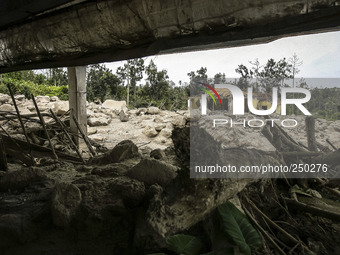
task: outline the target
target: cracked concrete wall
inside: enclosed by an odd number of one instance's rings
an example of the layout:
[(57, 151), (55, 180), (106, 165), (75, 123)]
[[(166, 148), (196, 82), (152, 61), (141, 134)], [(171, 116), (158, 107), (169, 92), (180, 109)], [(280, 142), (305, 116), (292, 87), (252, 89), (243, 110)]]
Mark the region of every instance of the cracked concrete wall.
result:
[(63, 66), (81, 65), (106, 61), (112, 61), (145, 56), (168, 51), (192, 50), (216, 47), (235, 46), (242, 44), (252, 44), (257, 42), (256, 38), (267, 40), (295, 33), (314, 32), (318, 29), (328, 29), (337, 30), (340, 25), (340, 9), (335, 0), (293, 0), (289, 1), (269, 0), (246, 0), (242, 1), (232, 0), (193, 0), (189, 1), (179, 0), (130, 0), (126, 1), (112, 0), (106, 0), (98, 2), (87, 2), (58, 11), (37, 17), (31, 21), (0, 31), (0, 73), (14, 70)]

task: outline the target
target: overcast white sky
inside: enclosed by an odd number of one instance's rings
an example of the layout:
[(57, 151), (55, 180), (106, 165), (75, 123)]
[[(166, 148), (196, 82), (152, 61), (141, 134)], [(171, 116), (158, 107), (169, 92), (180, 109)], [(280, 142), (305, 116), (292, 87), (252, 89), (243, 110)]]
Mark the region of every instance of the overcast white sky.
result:
[[(300, 71), (297, 77), (312, 78), (340, 78), (340, 32), (325, 33), (284, 38), (276, 41), (265, 44), (213, 50), (175, 54), (163, 55), (147, 57), (145, 60), (147, 65), (152, 58), (159, 69), (166, 69), (171, 80), (177, 84), (179, 80), (186, 82), (190, 81), (186, 73), (197, 70), (201, 67), (207, 67), (209, 77), (213, 77), (217, 72), (225, 73), (227, 77), (238, 77), (234, 70), (240, 63), (249, 66), (249, 61), (259, 58), (260, 63), (265, 64), (269, 58), (279, 59), (292, 57), (295, 52), (301, 61), (303, 61), (303, 65), (299, 67)], [(104, 63), (115, 72), (117, 67), (122, 66), (124, 62), (115, 62), (111, 63)]]

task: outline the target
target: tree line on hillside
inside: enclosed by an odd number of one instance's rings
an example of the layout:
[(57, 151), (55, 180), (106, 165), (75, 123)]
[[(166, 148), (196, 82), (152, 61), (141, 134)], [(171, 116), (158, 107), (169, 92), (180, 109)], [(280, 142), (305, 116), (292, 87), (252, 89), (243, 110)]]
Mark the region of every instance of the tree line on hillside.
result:
[[(303, 62), (294, 54), (290, 59), (283, 58), (279, 60), (269, 59), (265, 64), (261, 64), (258, 59), (249, 62), (249, 66), (240, 63), (234, 71), (241, 77), (233, 80), (228, 79), (224, 73), (217, 73), (209, 79), (206, 66), (188, 73), (189, 83), (180, 81), (178, 85), (170, 80), (166, 69), (160, 70), (152, 60), (147, 65), (142, 58), (128, 60), (114, 72), (102, 64), (89, 65), (87, 69), (87, 101), (103, 101), (107, 99), (126, 100), (129, 107), (134, 108), (154, 106), (169, 110), (187, 109), (187, 99), (199, 92), (197, 88), (197, 81), (209, 83), (211, 85), (223, 83), (230, 83), (239, 87), (243, 90), (251, 86), (255, 93), (271, 93), (273, 87), (299, 87), (308, 88), (308, 84), (301, 78), (297, 83), (295, 78)], [(2, 74), (0, 78), (0, 93), (8, 93), (7, 84), (11, 84), (16, 94), (23, 94), (28, 98), (32, 95), (42, 95), (57, 96), (63, 100), (68, 100), (68, 85), (67, 72), (65, 68), (52, 68), (38, 71), (29, 70)], [(307, 105), (309, 110), (318, 117), (329, 119), (339, 119), (339, 104), (340, 92), (338, 88), (311, 89), (312, 97)], [(300, 114), (297, 110), (291, 107), (287, 109), (289, 114)]]

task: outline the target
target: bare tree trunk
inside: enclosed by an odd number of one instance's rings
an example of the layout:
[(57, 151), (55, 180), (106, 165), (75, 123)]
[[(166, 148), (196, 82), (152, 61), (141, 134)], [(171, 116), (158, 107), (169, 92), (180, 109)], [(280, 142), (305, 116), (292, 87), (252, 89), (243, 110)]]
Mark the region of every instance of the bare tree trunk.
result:
[(311, 151), (317, 151), (317, 145), (315, 137), (315, 120), (313, 116), (307, 116), (305, 119), (305, 123), (307, 136), (308, 148)]

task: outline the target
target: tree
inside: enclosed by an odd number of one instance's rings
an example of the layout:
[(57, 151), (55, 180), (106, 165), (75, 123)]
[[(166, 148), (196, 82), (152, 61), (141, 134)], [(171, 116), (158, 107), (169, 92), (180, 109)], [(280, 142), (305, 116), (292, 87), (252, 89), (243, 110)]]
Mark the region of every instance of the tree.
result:
[(119, 76), (122, 81), (127, 81), (127, 105), (129, 105), (130, 84), (133, 91), (134, 98), (134, 102), (136, 102), (136, 98), (137, 92), (136, 94), (137, 86), (137, 82), (143, 79), (143, 71), (145, 70), (144, 61), (143, 59), (139, 58), (135, 59), (131, 59), (126, 62), (123, 67), (119, 67), (117, 70), (117, 75)]
[(301, 71), (297, 68), (303, 64), (303, 61), (302, 61), (298, 58), (296, 53), (294, 53), (292, 57), (288, 60), (292, 67), (292, 79), (293, 87), (295, 87), (295, 75), (299, 73)]
[(214, 84), (221, 84), (226, 82), (226, 78), (225, 73), (221, 74), (223, 73), (217, 73), (216, 75), (215, 73), (214, 80)]
[(168, 79), (167, 71), (165, 70), (158, 71), (157, 67), (152, 60), (151, 60), (145, 71), (147, 76), (146, 81), (147, 79), (147, 86), (149, 86), (149, 90), (151, 94), (151, 98), (154, 100), (160, 100), (167, 101), (170, 87)]
[(65, 70), (62, 68), (50, 68), (49, 71), (49, 76), (47, 80), (47, 81), (50, 85), (57, 86), (63, 86), (68, 85), (68, 78), (66, 70)]
[(277, 61), (271, 58), (267, 62), (264, 66), (261, 66), (258, 59), (249, 63), (253, 66), (250, 68), (242, 64), (235, 69), (236, 73), (240, 74), (242, 79), (238, 82), (239, 86), (243, 88), (249, 81), (255, 77), (255, 88), (258, 89), (262, 88), (263, 91), (269, 92), (272, 87), (284, 86), (284, 81), (288, 78), (292, 78), (292, 65), (284, 58)]
[(93, 65), (90, 65), (87, 77), (87, 91), (88, 89), (87, 95), (89, 101), (93, 101), (94, 99), (98, 98), (102, 101), (104, 101), (105, 97), (109, 95), (119, 97), (118, 92), (118, 86), (120, 83), (120, 79), (115, 75), (107, 68), (102, 64), (97, 64)]

